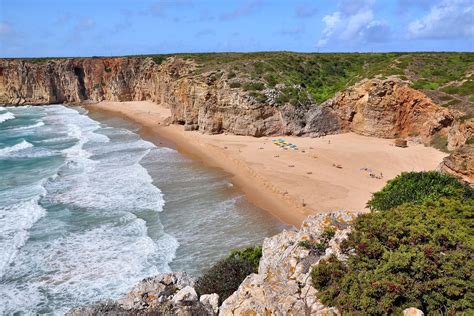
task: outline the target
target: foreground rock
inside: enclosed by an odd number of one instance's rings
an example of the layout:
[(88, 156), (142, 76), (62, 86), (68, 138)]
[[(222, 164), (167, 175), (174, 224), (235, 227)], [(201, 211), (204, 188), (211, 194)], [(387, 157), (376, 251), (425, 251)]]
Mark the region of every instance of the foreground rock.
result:
[[(321, 305), (316, 296), (316, 290), (313, 286), (310, 275), (311, 269), (314, 265), (318, 264), (320, 260), (334, 254), (341, 259), (345, 256), (341, 253), (339, 245), (348, 235), (350, 231), (350, 224), (354, 219), (354, 215), (343, 212), (311, 215), (303, 224), (299, 231), (286, 231), (265, 240), (263, 246), (263, 255), (260, 261), (258, 274), (253, 274), (247, 277), (236, 292), (224, 301), (220, 309), (220, 315), (339, 315), (338, 309)], [(329, 242), (329, 247), (320, 253), (305, 247), (303, 241), (310, 244), (320, 242), (328, 229), (334, 229), (335, 233)]]
[(442, 161), (439, 167), (440, 171), (454, 176), (463, 182), (468, 184), (472, 187), (474, 187), (474, 144), (467, 144), (453, 152), (447, 157)]
[(145, 279), (137, 285), (124, 297), (116, 301), (107, 301), (88, 306), (76, 308), (68, 312), (67, 315), (74, 316), (113, 315), (212, 315), (216, 315), (218, 298), (216, 294), (212, 295), (204, 295), (199, 299), (194, 287), (194, 280), (185, 273), (181, 272), (165, 274)]
[[(263, 253), (259, 266), (258, 274), (253, 274), (247, 277), (234, 294), (227, 298), (219, 308), (219, 298), (217, 294), (206, 294), (199, 297), (194, 288), (195, 281), (185, 273), (180, 272), (164, 274), (145, 279), (137, 285), (124, 297), (116, 301), (107, 301), (88, 306), (76, 308), (68, 312), (68, 316), (119, 315), (271, 315), (340, 315), (336, 308), (326, 307), (319, 302), (316, 296), (316, 290), (312, 285), (310, 274), (311, 268), (321, 260), (333, 254), (344, 260), (339, 246), (340, 242), (348, 236), (351, 224), (355, 218), (354, 214), (343, 212), (326, 213), (307, 217), (300, 230), (285, 231), (270, 238), (266, 238), (263, 244)], [(308, 247), (324, 240), (326, 248), (319, 250)], [(325, 237), (329, 229), (333, 231), (329, 239)]]

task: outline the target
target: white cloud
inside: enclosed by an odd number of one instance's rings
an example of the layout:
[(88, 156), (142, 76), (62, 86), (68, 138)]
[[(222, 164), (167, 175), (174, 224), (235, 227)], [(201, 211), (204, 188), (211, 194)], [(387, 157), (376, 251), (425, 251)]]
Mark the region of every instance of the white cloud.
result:
[(328, 15), (324, 16), (322, 20), (325, 26), (323, 30), (322, 35), (317, 44), (318, 47), (324, 47), (331, 41), (342, 41), (355, 43), (374, 42), (378, 42), (386, 40), (390, 35), (390, 29), (387, 23), (375, 18), (372, 8), (376, 1), (372, 0), (362, 0), (356, 1), (340, 0), (338, 10)]
[(433, 6), (427, 15), (410, 23), (408, 27), (408, 36), (412, 38), (449, 38), (474, 37), (474, 2), (471, 0), (444, 0)]

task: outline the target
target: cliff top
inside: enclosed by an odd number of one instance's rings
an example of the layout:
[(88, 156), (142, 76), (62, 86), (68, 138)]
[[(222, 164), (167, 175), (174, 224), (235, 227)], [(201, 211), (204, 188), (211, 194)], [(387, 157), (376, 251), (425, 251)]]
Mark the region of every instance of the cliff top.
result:
[[(168, 58), (173, 56), (193, 60), (197, 65), (195, 72), (200, 73), (215, 71), (224, 73), (231, 85), (251, 92), (256, 98), (263, 97), (262, 90), (280, 85), (284, 91), (277, 100), (277, 104), (321, 103), (328, 99), (338, 92), (365, 78), (397, 76), (401, 79), (410, 81), (413, 87), (426, 93), (434, 102), (443, 106), (460, 110), (470, 116), (474, 113), (474, 52), (432, 53), (425, 52), (415, 53), (306, 53), (284, 52), (257, 52), (255, 53), (189, 53), (125, 56), (121, 58), (151, 58), (156, 64), (160, 64)], [(69, 58), (31, 58), (19, 60), (38, 63)], [(109, 58), (107, 57), (89, 57), (93, 58)]]

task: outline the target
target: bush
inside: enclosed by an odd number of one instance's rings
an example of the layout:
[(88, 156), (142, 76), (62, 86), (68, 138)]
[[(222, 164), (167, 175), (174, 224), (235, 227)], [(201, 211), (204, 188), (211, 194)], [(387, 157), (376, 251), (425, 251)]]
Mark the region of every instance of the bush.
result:
[(445, 175), (434, 171), (428, 172), (412, 172), (404, 173), (389, 181), (383, 189), (372, 196), (371, 200), (367, 203), (369, 208), (373, 210), (387, 210), (405, 203), (421, 204), (429, 200), (436, 200), (443, 197), (459, 199), (470, 198), (474, 197), (473, 190), (462, 184), (452, 176)]
[(249, 247), (244, 249), (232, 251), (228, 257), (218, 262), (207, 271), (196, 281), (196, 290), (200, 295), (207, 294), (217, 293), (221, 302), (228, 298), (232, 293), (236, 291), (245, 278), (252, 273), (256, 273), (258, 270), (259, 261), (262, 255), (262, 248), (258, 246), (259, 247)]
[(314, 267), (311, 274), (314, 286), (319, 290), (318, 296), (325, 305), (337, 306), (343, 314), (379, 315), (392, 314), (400, 315), (403, 309), (414, 306), (428, 313), (452, 314), (463, 311), (472, 311), (474, 307), (474, 281), (473, 277), (474, 265), (474, 238), (472, 234), (474, 209), (474, 199), (460, 200), (443, 198), (437, 201), (428, 201), (421, 205), (411, 204), (403, 204), (387, 212), (374, 212), (359, 216), (348, 239), (343, 245), (343, 249), (349, 256), (347, 263), (341, 263), (334, 256)]
[(264, 89), (265, 87), (263, 83), (259, 82), (247, 82), (243, 85), (243, 89), (246, 91), (259, 91)]
[(229, 84), (230, 88), (239, 88), (241, 87), (241, 83), (237, 81), (233, 81), (235, 82), (232, 82)]

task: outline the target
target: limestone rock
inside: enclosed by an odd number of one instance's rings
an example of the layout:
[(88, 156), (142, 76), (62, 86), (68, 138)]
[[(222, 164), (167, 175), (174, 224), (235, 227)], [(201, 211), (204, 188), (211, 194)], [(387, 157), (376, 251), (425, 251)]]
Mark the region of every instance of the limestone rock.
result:
[(200, 302), (194, 288), (194, 280), (184, 272), (163, 274), (145, 279), (131, 289), (129, 293), (122, 298), (116, 301), (107, 301), (73, 309), (66, 314), (72, 316), (113, 315), (208, 315), (215, 315), (215, 312), (208, 305)]
[[(350, 224), (354, 219), (354, 215), (344, 212), (335, 212), (309, 216), (298, 231), (285, 231), (270, 238), (266, 238), (263, 244), (263, 254), (260, 261), (258, 273), (248, 276), (242, 283), (236, 292), (224, 301), (220, 308), (220, 315), (318, 315), (339, 315), (338, 310), (321, 304), (315, 295), (317, 291), (312, 285), (310, 274), (311, 268), (322, 259), (334, 254), (340, 258), (344, 257), (338, 244), (347, 237), (350, 231)], [(334, 237), (329, 241), (329, 245), (324, 253), (316, 253), (302, 246), (299, 242), (304, 240), (315, 242), (321, 240), (323, 232), (331, 227), (336, 231)]]
[(201, 304), (205, 307), (211, 312), (217, 315), (219, 307), (219, 295), (215, 293), (211, 294), (206, 294), (201, 296), (199, 300), (200, 300)]
[(176, 304), (191, 304), (196, 301), (198, 300), (198, 296), (194, 288), (190, 286), (186, 286), (186, 287), (178, 291), (173, 297), (172, 302)]
[(242, 89), (231, 88), (226, 76), (221, 71), (195, 72), (196, 65), (193, 61), (171, 56), (158, 66), (151, 58), (86, 58), (53, 59), (43, 62), (33, 62), (26, 60), (0, 59), (0, 104), (39, 104), (97, 102), (104, 100), (117, 101), (134, 101), (149, 100), (169, 107), (171, 111), (171, 123), (184, 125), (186, 130), (196, 130), (207, 134), (226, 133), (254, 136), (286, 135), (318, 136), (351, 131), (363, 135), (391, 138), (410, 137), (428, 144), (433, 134), (440, 133), (448, 138), (450, 148), (457, 148), (465, 142), (473, 126), (460, 125), (450, 130), (455, 118), (451, 111), (435, 104), (423, 93), (409, 87), (405, 82), (395, 78), (364, 80), (336, 95), (321, 105), (310, 104), (276, 106), (274, 100), (284, 85), (280, 84), (273, 89), (263, 89), (266, 101), (259, 101)]
[(474, 187), (474, 144), (467, 144), (454, 151), (447, 157), (442, 161), (438, 168), (442, 172), (452, 175), (464, 182), (468, 184), (472, 187)]
[[(423, 143), (428, 144), (434, 134), (439, 133), (447, 134), (455, 119), (454, 114), (449, 110), (433, 103), (425, 94), (410, 87), (404, 82), (396, 78), (391, 78), (384, 80), (378, 79), (364, 80), (345, 90), (337, 93), (334, 97), (322, 104), (323, 111), (331, 113), (330, 118), (338, 120), (339, 131), (351, 131), (362, 135), (386, 138), (405, 138), (410, 137)], [(321, 126), (310, 121), (307, 125)]]
[(403, 311), (403, 316), (424, 316), (424, 313), (420, 310), (416, 308), (410, 307), (412, 308), (408, 308), (404, 310)]

